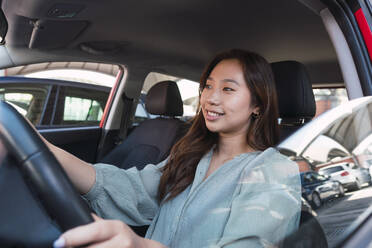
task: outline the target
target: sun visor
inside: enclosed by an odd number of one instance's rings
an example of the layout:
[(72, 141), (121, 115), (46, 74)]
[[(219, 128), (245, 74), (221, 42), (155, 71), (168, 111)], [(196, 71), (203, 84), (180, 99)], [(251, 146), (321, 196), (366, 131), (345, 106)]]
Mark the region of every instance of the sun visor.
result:
[(88, 21), (77, 21), (55, 20), (37, 20), (33, 22), (33, 28), (32, 32), (28, 46), (30, 48), (34, 48), (49, 49), (63, 47), (67, 46), (71, 42), (88, 26)]

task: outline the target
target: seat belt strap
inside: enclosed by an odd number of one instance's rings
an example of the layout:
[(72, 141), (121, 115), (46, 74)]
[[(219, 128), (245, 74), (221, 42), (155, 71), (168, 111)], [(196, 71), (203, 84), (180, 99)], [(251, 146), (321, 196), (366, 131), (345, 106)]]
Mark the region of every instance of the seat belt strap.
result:
[(122, 94), (123, 108), (123, 113), (122, 113), (120, 126), (119, 133), (115, 142), (115, 145), (117, 145), (121, 144), (124, 139), (126, 138), (127, 132), (129, 126), (130, 120), (130, 115), (133, 105), (133, 98), (129, 98), (125, 93)]

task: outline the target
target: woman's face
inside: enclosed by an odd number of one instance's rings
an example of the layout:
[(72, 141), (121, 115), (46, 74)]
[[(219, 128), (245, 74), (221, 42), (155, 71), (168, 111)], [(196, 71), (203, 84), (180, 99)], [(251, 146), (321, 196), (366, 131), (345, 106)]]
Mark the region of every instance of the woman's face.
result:
[(238, 60), (232, 59), (228, 59), (222, 61), (215, 66), (207, 79), (206, 84), (202, 92), (200, 101), (207, 128), (212, 132), (216, 132), (222, 135), (246, 134), (249, 124), (249, 119), (252, 113), (253, 112), (258, 113), (258, 108), (251, 105), (251, 95), (246, 83), (242, 69), (242, 68)]

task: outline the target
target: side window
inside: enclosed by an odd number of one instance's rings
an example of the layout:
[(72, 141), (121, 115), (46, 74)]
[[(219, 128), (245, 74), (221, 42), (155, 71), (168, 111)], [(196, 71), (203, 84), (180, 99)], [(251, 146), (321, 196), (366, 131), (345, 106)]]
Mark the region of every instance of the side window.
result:
[(145, 106), (145, 99), (146, 95), (145, 94), (141, 94), (140, 98), (138, 102), (136, 110), (134, 119), (135, 123), (139, 123), (147, 119), (152, 118), (150, 114), (146, 111)]
[[(309, 123), (295, 134), (284, 144), (279, 146), (280, 150), (295, 161), (299, 158), (308, 162), (309, 167), (299, 167), (303, 174), (320, 174), (317, 179), (327, 178), (330, 180), (323, 180), (318, 187), (309, 191), (303, 190), (302, 197), (311, 204), (317, 213), (317, 217), (327, 237), (329, 247), (333, 247), (339, 238), (343, 237), (347, 228), (352, 227), (352, 223), (372, 204), (371, 178), (372, 174), (372, 97), (367, 97), (354, 100), (346, 103), (331, 110)], [(341, 218), (348, 214), (349, 218)]]
[(92, 121), (99, 122), (102, 116), (103, 112), (103, 108), (98, 101), (90, 99), (76, 97), (66, 96), (65, 99), (65, 103), (63, 117), (63, 122), (74, 121)]
[(328, 110), (338, 106), (339, 105), (348, 101), (348, 99), (347, 92), (345, 88), (314, 88), (313, 91), (316, 103), (316, 114), (314, 118), (327, 111)]
[(310, 177), (312, 182), (316, 182), (317, 180), (317, 179), (314, 173), (309, 173), (309, 177)]
[(4, 100), (15, 108), (16, 108), (18, 112), (19, 112), (24, 116), (26, 116), (27, 113), (32, 100), (34, 99), (33, 95), (26, 92), (21, 92), (17, 93), (5, 93), (1, 95), (1, 100)]
[(109, 92), (100, 91), (92, 89), (87, 88), (67, 87), (61, 87), (59, 94), (59, 100), (58, 106), (54, 120), (52, 125), (76, 125), (83, 126), (98, 125), (102, 117), (104, 108), (108, 97)]
[(4, 69), (3, 75), (0, 79), (0, 92), (4, 84), (12, 87), (21, 84), (27, 85), (27, 87), (18, 88), (12, 92), (7, 90), (6, 94), (0, 93), (1, 97), (13, 105), (21, 113), (25, 116), (39, 129), (56, 128), (70, 126), (70, 127), (95, 126), (99, 125), (102, 117), (106, 102), (112, 87), (117, 80), (118, 75), (124, 75), (126, 69), (117, 65), (111, 64), (84, 62), (70, 62), (52, 62), (32, 64)]
[(49, 90), (50, 86), (44, 85), (40, 85), (20, 84), (16, 84), (16, 83), (11, 85), (7, 84), (0, 85), (0, 100), (4, 100), (16, 109), (20, 113), (24, 116), (32, 123), (37, 126), (40, 123), (41, 117), (45, 110), (45, 105)]
[(316, 181), (321, 181), (325, 180), (325, 177), (321, 175), (314, 173), (312, 173), (312, 174)]
[(312, 183), (313, 179), (310, 173), (306, 173), (303, 178), (304, 178), (304, 183), (308, 184)]

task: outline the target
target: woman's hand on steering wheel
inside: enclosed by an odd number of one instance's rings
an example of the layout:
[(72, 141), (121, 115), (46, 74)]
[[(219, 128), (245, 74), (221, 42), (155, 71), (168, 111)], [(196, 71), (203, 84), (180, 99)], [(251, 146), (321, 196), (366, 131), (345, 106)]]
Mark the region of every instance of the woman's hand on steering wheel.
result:
[(92, 214), (95, 221), (92, 223), (74, 228), (62, 234), (59, 239), (54, 242), (54, 248), (82, 246), (87, 247), (113, 247), (124, 248), (161, 247), (165, 247), (157, 242), (143, 238), (134, 233), (128, 225), (118, 220), (104, 220), (93, 214)]

